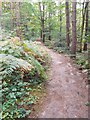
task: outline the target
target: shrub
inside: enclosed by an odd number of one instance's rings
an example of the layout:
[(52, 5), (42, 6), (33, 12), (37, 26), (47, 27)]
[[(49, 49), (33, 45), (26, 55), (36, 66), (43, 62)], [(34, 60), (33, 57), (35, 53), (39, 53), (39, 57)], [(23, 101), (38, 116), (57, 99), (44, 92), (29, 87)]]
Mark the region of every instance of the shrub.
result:
[(13, 120), (16, 118), (22, 118), (26, 116), (31, 112), (31, 108), (36, 99), (37, 96), (34, 96), (32, 93), (34, 87), (35, 90), (35, 86), (43, 82), (46, 78), (45, 70), (43, 66), (41, 65), (45, 65), (48, 59), (48, 55), (47, 54), (43, 49), (43, 48), (40, 44), (33, 42), (22, 42), (18, 40), (14, 40), (18, 38), (13, 38), (13, 40), (11, 40), (7, 41), (9, 42), (4, 42), (4, 44), (2, 44), (0, 54), (0, 81), (2, 81), (2, 104), (3, 102), (2, 109), (2, 118), (5, 120)]

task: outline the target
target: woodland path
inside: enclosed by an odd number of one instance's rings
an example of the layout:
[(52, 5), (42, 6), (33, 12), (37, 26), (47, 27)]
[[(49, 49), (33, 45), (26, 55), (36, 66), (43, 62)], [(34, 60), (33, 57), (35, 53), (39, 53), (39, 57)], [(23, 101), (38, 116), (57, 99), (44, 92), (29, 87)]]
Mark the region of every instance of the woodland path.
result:
[(47, 48), (46, 48), (48, 52), (52, 59), (50, 67), (49, 78), (47, 85), (46, 84), (47, 93), (41, 105), (40, 104), (39, 113), (35, 116), (38, 118), (88, 118), (88, 108), (85, 104), (88, 100), (88, 90), (86, 86), (86, 75), (82, 73), (75, 67), (69, 57), (66, 56), (62, 54), (59, 54), (55, 52), (52, 52), (54, 51)]

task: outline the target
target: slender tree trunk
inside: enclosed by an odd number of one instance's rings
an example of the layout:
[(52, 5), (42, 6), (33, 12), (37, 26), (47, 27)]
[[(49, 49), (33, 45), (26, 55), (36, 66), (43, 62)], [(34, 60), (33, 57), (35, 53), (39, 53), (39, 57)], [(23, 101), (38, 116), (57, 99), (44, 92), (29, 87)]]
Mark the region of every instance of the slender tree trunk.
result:
[(73, 54), (75, 58), (76, 56), (76, 44), (77, 40), (76, 35), (76, 0), (73, 0), (72, 3), (72, 40), (71, 53), (72, 54)]
[(69, 4), (68, 0), (66, 0), (66, 38), (67, 48), (69, 48), (70, 44), (70, 34), (69, 36), (70, 32), (70, 23), (69, 10)]
[(14, 24), (14, 12), (13, 8), (14, 6), (12, 0), (10, 3), (11, 15), (11, 30), (13, 30)]
[[(88, 7), (87, 5), (86, 16), (86, 20), (85, 33), (85, 38), (88, 34)], [(85, 41), (84, 44), (83, 50), (86, 51), (87, 51), (87, 41)]]
[(19, 26), (20, 28), (20, 17), (19, 6), (19, 2), (16, 2), (16, 28), (17, 26), (16, 31), (17, 36), (21, 38), (21, 34), (20, 30)]
[[(87, 47), (88, 51), (88, 62), (89, 66), (88, 73), (88, 83), (90, 86), (90, 38), (88, 41), (88, 49)], [(89, 1), (88, 8), (88, 37), (90, 37), (90, 3)], [(89, 96), (89, 102), (90, 100), (90, 94)], [(90, 117), (90, 113), (88, 117), (89, 119)], [(90, 93), (90, 88), (89, 91)], [(89, 109), (90, 111), (90, 108)]]
[(78, 31), (78, 36), (79, 38), (77, 42), (77, 49), (79, 53), (80, 51), (80, 43), (81, 37), (81, 33), (82, 21), (81, 23), (82, 19), (82, 3), (79, 3), (80, 7), (80, 10), (78, 14), (78, 19), (77, 17), (78, 21), (78, 29), (77, 33)]
[(0, 1), (0, 18), (2, 14), (2, 1)]
[(80, 47), (80, 52), (82, 52), (82, 43), (83, 35), (84, 27), (85, 17), (86, 11), (88, 4), (88, 3), (87, 1), (84, 9), (84, 3), (85, 5), (84, 1), (83, 3), (82, 16), (82, 23), (81, 34)]
[(87, 6), (86, 18), (86, 23), (85, 32), (85, 36), (87, 36), (88, 32), (88, 8)]
[(39, 2), (39, 7), (41, 19), (41, 37), (43, 42), (45, 42), (45, 38), (44, 27), (44, 21), (45, 21), (44, 17), (46, 16), (44, 14), (45, 6), (43, 2), (42, 7), (42, 11), (41, 8), (41, 2)]
[(43, 37), (43, 42), (45, 42), (45, 38), (44, 25), (44, 20), (45, 22), (44, 15), (45, 6), (43, 2), (43, 9), (42, 13), (43, 11), (42, 21), (42, 25)]
[[(0, 1), (0, 31), (3, 31), (2, 30), (2, 19), (1, 21), (2, 13), (2, 1)], [(2, 39), (2, 32), (1, 32), (0, 39)]]
[(41, 7), (41, 3), (39, 1), (39, 5), (40, 15), (41, 16), (40, 19), (41, 25), (40, 34), (41, 40), (43, 36), (42, 35), (42, 12)]
[(49, 35), (48, 39), (51, 40), (51, 22), (50, 24), (51, 15), (49, 11)]
[[(5, 30), (5, 21), (3, 15), (2, 17), (2, 21), (1, 25), (3, 30)], [(3, 9), (5, 13), (6, 11), (6, 0), (1, 0), (3, 3)], [(3, 37), (4, 39), (4, 36)]]
[(83, 14), (84, 12), (83, 13), (84, 9), (84, 4), (86, 3), (83, 2), (82, 15), (82, 23), (81, 34), (80, 47), (80, 52), (82, 52), (82, 40), (83, 36), (84, 24), (85, 14)]
[(62, 32), (62, 14), (61, 5), (61, 1), (60, 4), (60, 38), (61, 40)]
[(51, 18), (51, 10), (50, 12), (51, 5), (50, 4), (52, 3), (49, 3), (49, 34), (48, 39), (51, 40), (51, 20), (50, 22)]

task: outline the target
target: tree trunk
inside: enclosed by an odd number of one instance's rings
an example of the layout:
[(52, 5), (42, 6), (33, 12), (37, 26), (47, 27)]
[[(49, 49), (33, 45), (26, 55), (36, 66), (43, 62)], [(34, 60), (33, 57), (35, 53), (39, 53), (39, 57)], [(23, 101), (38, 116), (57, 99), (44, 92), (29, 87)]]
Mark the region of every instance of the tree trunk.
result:
[(20, 30), (19, 26), (20, 28), (20, 17), (19, 6), (19, 2), (16, 2), (16, 28), (17, 26), (16, 31), (16, 35), (21, 38), (21, 34)]
[(2, 14), (2, 1), (0, 1), (0, 18)]
[(70, 32), (70, 24), (69, 11), (69, 2), (66, 0), (66, 38), (67, 48), (69, 48), (70, 44), (70, 34), (69, 36)]
[[(61, 40), (62, 30), (62, 13), (61, 8), (60, 9), (60, 38)], [(61, 7), (61, 2), (60, 3), (60, 7)]]
[(0, 1), (0, 33), (1, 31), (0, 36), (1, 41), (2, 39), (2, 31), (1, 33), (2, 29), (2, 19), (1, 21), (2, 13), (2, 1)]
[[(85, 38), (88, 34), (88, 7), (87, 5), (86, 16), (86, 20), (85, 33)], [(87, 41), (85, 41), (84, 44), (83, 50), (86, 51), (87, 51)]]
[(14, 7), (12, 0), (10, 3), (11, 15), (11, 30), (13, 30), (14, 24), (14, 11), (13, 7)]
[(42, 6), (42, 10), (41, 7), (41, 2), (39, 2), (39, 6), (40, 14), (41, 18), (40, 16), (41, 26), (41, 38), (43, 42), (45, 42), (45, 38), (44, 29), (44, 20), (45, 22), (44, 18), (44, 14), (45, 6), (43, 2)]
[(42, 12), (41, 7), (41, 3), (39, 1), (39, 5), (40, 17), (40, 23), (41, 21), (40, 25), (41, 24), (40, 34), (41, 40), (42, 38)]
[(48, 39), (51, 40), (51, 25), (50, 21), (51, 15), (49, 11), (49, 35)]
[(84, 3), (85, 5), (84, 1), (83, 3), (82, 16), (83, 16), (82, 21), (81, 36), (80, 45), (80, 52), (82, 52), (82, 43), (83, 35), (84, 27), (85, 17), (86, 11), (88, 4), (88, 3), (87, 1), (84, 9)]
[(49, 34), (48, 39), (51, 40), (51, 20), (50, 22), (51, 16), (51, 10), (50, 12), (51, 5), (50, 4), (52, 3), (49, 3)]
[(45, 42), (45, 38), (44, 25), (44, 20), (45, 22), (44, 18), (44, 14), (45, 6), (43, 2), (43, 9), (42, 13), (43, 11), (42, 22), (42, 28), (43, 34), (42, 32), (43, 36), (42, 40), (43, 38), (43, 42)]
[(76, 0), (73, 0), (72, 3), (72, 40), (71, 53), (72, 54), (73, 54), (75, 58), (76, 56), (76, 44), (77, 40), (76, 35)]
[(87, 36), (88, 32), (88, 5), (87, 7), (86, 18), (86, 23), (85, 32), (85, 36)]

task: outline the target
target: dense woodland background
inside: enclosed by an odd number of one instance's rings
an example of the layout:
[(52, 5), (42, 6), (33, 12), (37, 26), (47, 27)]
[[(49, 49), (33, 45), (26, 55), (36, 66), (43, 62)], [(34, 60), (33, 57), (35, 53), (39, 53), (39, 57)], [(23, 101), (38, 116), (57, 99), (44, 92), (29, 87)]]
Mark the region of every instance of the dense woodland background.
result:
[[(1, 26), (1, 30), (5, 31), (5, 34), (7, 31), (7, 34), (12, 33), (11, 36), (15, 35), (19, 37), (24, 40), (34, 40), (37, 38), (42, 38), (40, 39), (44, 42), (48, 40), (58, 42), (60, 42), (60, 47), (65, 45), (68, 49), (71, 45), (72, 46), (71, 51), (75, 53), (76, 50), (73, 49), (75, 49), (73, 45), (75, 40), (72, 39), (77, 39), (77, 45), (80, 46), (77, 50), (79, 51), (86, 50), (87, 50), (87, 44), (86, 46), (87, 36), (89, 36), (89, 7), (89, 1), (75, 2), (72, 3), (67, 1), (65, 4), (65, 1), (60, 3), (61, 2), (56, 2), (49, 0), (51, 1), (45, 2), (46, 1), (35, 3), (24, 3), (26, 2), (22, 3), (18, 2), (17, 3), (13, 2), (6, 2), (2, 3), (2, 6), (0, 5)], [(2, 32), (2, 39), (6, 39)], [(77, 5), (77, 9), (76, 7)], [(74, 31), (74, 35), (73, 33)], [(84, 42), (84, 46), (83, 44)]]
[[(32, 105), (36, 97), (32, 95), (31, 94), (29, 102), (27, 98), (28, 98), (29, 93), (28, 95), (26, 95), (25, 91), (33, 91), (32, 89), (36, 89), (36, 85), (39, 84), (39, 89), (43, 79), (46, 79), (45, 73), (47, 60), (48, 61), (49, 61), (49, 57), (46, 52), (38, 43), (34, 41), (40, 41), (50, 48), (51, 49), (53, 49), (58, 52), (67, 54), (71, 57), (76, 58), (75, 62), (79, 65), (79, 69), (85, 69), (86, 73), (89, 68), (89, 60), (90, 53), (87, 51), (90, 51), (90, 4), (89, 0), (84, 0), (81, 2), (76, 2), (75, 0), (69, 1), (68, 0), (61, 2), (55, 2), (51, 0), (46, 1), (44, 0), (41, 2), (11, 2), (13, 1), (7, 2), (1, 2), (0, 0), (0, 46), (1, 50), (0, 51), (0, 61), (1, 65), (0, 72), (0, 78), (3, 82), (3, 115), (3, 119), (8, 120), (12, 120), (10, 119), (25, 117), (31, 112), (30, 109), (26, 111), (24, 104), (25, 104), (27, 100), (27, 105)], [(28, 78), (30, 80), (30, 84), (26, 82)], [(22, 99), (25, 97), (25, 94), (26, 96), (25, 100)], [(34, 87), (35, 88), (32, 88), (32, 83)], [(20, 107), (24, 105), (24, 108)], [(12, 104), (12, 107), (9, 106)], [(27, 90), (26, 88), (25, 86), (27, 86)], [(21, 105), (21, 101), (23, 102)], [(11, 84), (12, 86), (9, 85)]]

